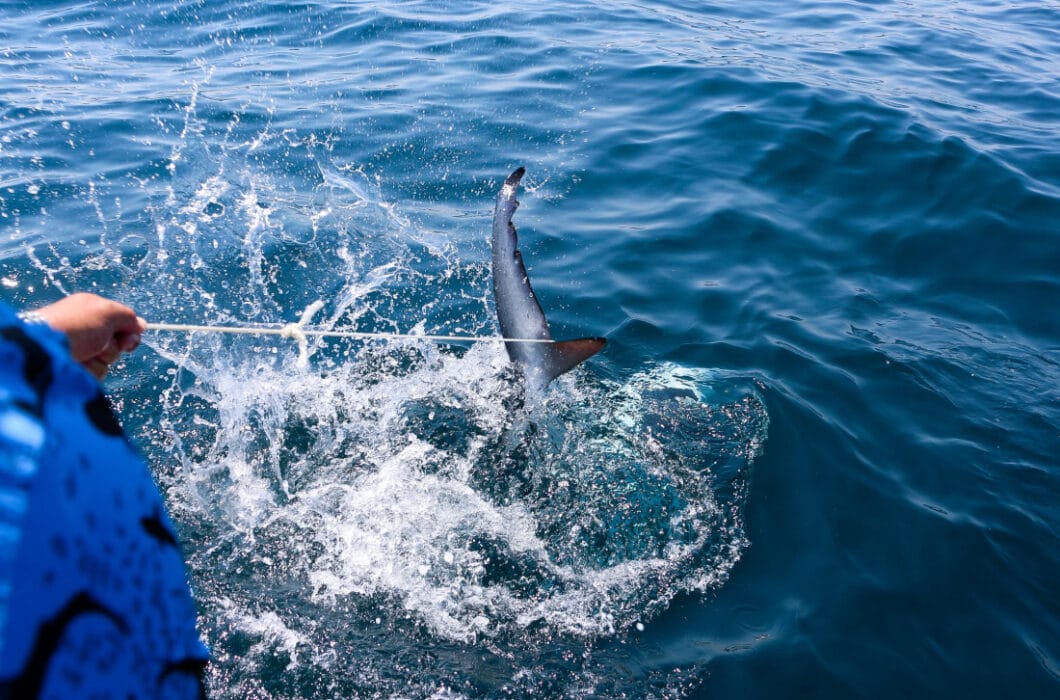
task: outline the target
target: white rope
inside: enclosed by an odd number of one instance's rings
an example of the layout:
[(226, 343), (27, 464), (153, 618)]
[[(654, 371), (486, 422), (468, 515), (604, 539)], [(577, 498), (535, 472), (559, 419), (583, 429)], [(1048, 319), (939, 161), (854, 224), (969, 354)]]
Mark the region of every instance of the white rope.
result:
[(323, 300), (317, 300), (305, 308), (298, 322), (287, 325), (284, 329), (283, 337), (289, 337), (294, 338), (297, 342), (299, 350), (299, 355), (297, 361), (297, 365), (303, 368), (307, 366), (309, 354), (308, 349), (308, 341), (303, 329), (312, 318), (324, 305)]
[(146, 329), (150, 331), (175, 332), (197, 332), (260, 335), (273, 335), (297, 339), (300, 335), (308, 337), (327, 337), (360, 339), (427, 340), (442, 342), (503, 342), (526, 343), (555, 343), (553, 339), (509, 338), (490, 336), (417, 334), (401, 333), (344, 331), (302, 327), (296, 323), (279, 326), (222, 326), (158, 323), (146, 323)]
[(299, 367), (307, 366), (309, 357), (308, 344), (308, 336), (323, 337), (369, 339), (401, 339), (426, 340), (446, 342), (461, 342), (465, 341), (553, 343), (552, 339), (517, 339), (452, 335), (407, 334), (399, 333), (344, 331), (338, 331), (305, 327), (313, 317), (325, 304), (319, 300), (306, 307), (298, 322), (287, 324), (281, 327), (273, 326), (217, 326), (182, 324), (146, 323), (146, 330), (182, 332), (199, 332), (262, 335), (275, 335), (293, 339), (298, 343), (299, 353), (297, 363)]

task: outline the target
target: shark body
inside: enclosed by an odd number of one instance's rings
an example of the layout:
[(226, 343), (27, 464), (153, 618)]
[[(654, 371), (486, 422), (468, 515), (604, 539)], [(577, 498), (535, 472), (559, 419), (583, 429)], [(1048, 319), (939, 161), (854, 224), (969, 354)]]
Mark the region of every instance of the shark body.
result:
[[(525, 169), (520, 167), (507, 178), (496, 199), (492, 232), (492, 277), (498, 319), (503, 337), (517, 339), (552, 340), (548, 323), (532, 289), (518, 245), (517, 233), (511, 219), (518, 205), (516, 193)], [(553, 379), (571, 369), (603, 348), (606, 342), (604, 338), (582, 338), (578, 339), (545, 343), (506, 342), (506, 347), (509, 357), (522, 370), (528, 390), (541, 394)]]

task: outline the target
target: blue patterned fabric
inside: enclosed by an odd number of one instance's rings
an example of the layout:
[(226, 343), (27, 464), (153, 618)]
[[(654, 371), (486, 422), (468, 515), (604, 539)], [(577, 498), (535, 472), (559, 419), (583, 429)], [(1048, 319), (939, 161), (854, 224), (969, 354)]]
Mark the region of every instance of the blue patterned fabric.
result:
[(205, 696), (202, 675), (208, 655), (195, 629), (196, 615), (179, 546), (150, 473), (125, 436), (97, 382), (67, 354), (65, 337), (43, 325), (22, 323), (10, 309), (0, 303), (0, 698), (192, 698)]

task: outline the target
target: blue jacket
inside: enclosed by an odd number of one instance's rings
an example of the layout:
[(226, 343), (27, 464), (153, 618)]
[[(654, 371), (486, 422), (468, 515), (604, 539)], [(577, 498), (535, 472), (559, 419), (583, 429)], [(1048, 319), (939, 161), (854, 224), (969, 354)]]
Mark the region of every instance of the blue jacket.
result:
[(66, 337), (42, 324), (24, 324), (10, 308), (0, 303), (0, 698), (81, 697), (193, 698), (204, 696), (203, 671), (208, 655), (195, 629), (196, 613), (187, 583), (181, 552), (152, 475), (123, 432), (97, 382), (67, 352)]

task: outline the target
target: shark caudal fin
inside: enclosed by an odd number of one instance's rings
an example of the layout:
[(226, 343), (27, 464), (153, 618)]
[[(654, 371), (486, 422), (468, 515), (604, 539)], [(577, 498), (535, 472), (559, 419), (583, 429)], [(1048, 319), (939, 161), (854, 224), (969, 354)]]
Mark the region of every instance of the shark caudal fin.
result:
[[(494, 212), (491, 243), (493, 288), (499, 325), (505, 338), (539, 341), (551, 341), (551, 335), (548, 323), (532, 289), (522, 255), (518, 249), (518, 236), (511, 219), (517, 207), (516, 193), (525, 169), (519, 168), (510, 174), (497, 196)], [(506, 348), (510, 359), (522, 368), (528, 388), (542, 391), (550, 381), (573, 368), (602, 349), (606, 341), (600, 337), (553, 342), (506, 342)]]
[(549, 346), (544, 368), (549, 381), (570, 370), (602, 349), (606, 343), (606, 338), (582, 338), (572, 340), (558, 341)]

